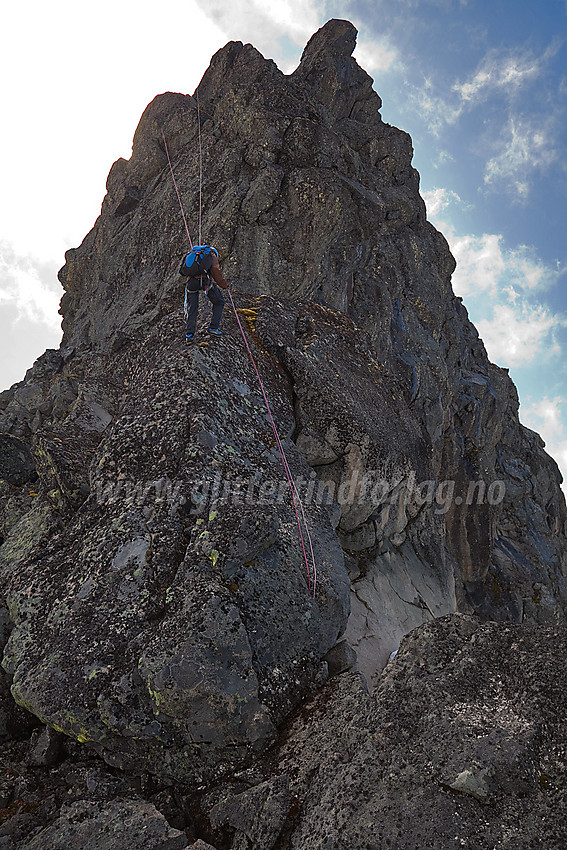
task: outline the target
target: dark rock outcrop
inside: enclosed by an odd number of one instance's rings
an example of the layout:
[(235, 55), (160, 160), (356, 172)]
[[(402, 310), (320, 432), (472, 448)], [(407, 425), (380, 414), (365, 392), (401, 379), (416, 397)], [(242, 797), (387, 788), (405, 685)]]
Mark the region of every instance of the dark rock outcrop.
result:
[[(58, 534), (49, 533), (49, 543), (38, 534), (38, 548), (16, 563), (12, 549), (2, 561), (14, 627), (4, 654), (4, 667), (13, 676), (12, 691), (17, 701), (47, 723), (99, 749), (114, 764), (143, 771), (149, 761), (158, 772), (179, 777), (210, 775), (223, 761), (225, 768), (274, 739), (274, 727), (310, 689), (323, 657), (345, 627), (348, 608), (348, 580), (327, 509), (315, 507), (308, 512), (319, 572), (317, 599), (308, 595), (290, 506), (238, 506), (221, 497), (196, 509), (192, 501), (220, 481), (253, 472), (264, 485), (281, 483), (281, 469), (271, 447), (251, 369), (234, 334), (213, 350), (198, 349), (190, 357), (179, 340), (163, 355), (163, 338), (176, 339), (174, 319), (164, 318), (141, 344), (114, 356), (114, 372), (127, 386), (119, 415), (107, 429), (90, 465), (90, 494), (80, 507), (64, 506), (66, 491), (60, 487), (57, 513), (66, 517)], [(293, 427), (285, 412), (285, 382), (280, 375), (265, 382), (283, 431)], [(296, 475), (309, 469), (291, 443), (287, 456)], [(147, 454), (138, 451), (141, 438), (149, 449)], [(49, 488), (56, 482), (44, 473)]]
[[(209, 793), (196, 807), (209, 825), (201, 837), (221, 846), (287, 846), (360, 846), (373, 820), (345, 816), (346, 832), (324, 840), (330, 802), (298, 765), (314, 757), (322, 776), (336, 764), (327, 750), (281, 751), (279, 766), (263, 761), (287, 720), (330, 679), (315, 710), (334, 729), (344, 724), (345, 753), (368, 753), (398, 699), (409, 701), (400, 718), (401, 739), (412, 738), (411, 689), (423, 689), (419, 657), (453, 628), (460, 641), (503, 642), (521, 633), (550, 676), (554, 661), (538, 644), (546, 636), (560, 642), (565, 623), (566, 511), (558, 470), (539, 437), (519, 424), (517, 393), (505, 370), (493, 365), (450, 282), (455, 263), (443, 237), (427, 222), (408, 135), (382, 122), (372, 81), (351, 56), (357, 31), (346, 21), (331, 21), (310, 39), (297, 70), (287, 77), (249, 45), (230, 43), (215, 55), (194, 96), (166, 93), (149, 104), (136, 131), (131, 158), (112, 165), (100, 217), (79, 248), (68, 251), (61, 273), (64, 339), (60, 351), (47, 351), (21, 382), (0, 395), (0, 587), (10, 616), (3, 659), (6, 686), (24, 713), (98, 753), (112, 768)], [(307, 575), (293, 506), (252, 363), (228, 305), (223, 338), (186, 349), (183, 340), (178, 264), (186, 244), (163, 141), (165, 135), (186, 211), (196, 228), (199, 165), (198, 108), (203, 130), (203, 236), (218, 248), (305, 508), (318, 572)], [(524, 741), (530, 766), (541, 757), (536, 738), (521, 740), (489, 730), (503, 763), (457, 739), (459, 758), (446, 764), (439, 737), (430, 736), (427, 761), (408, 769), (402, 790), (407, 808), (411, 786), (441, 823), (453, 804), (473, 806), (536, 791), (509, 765)], [(371, 805), (401, 821), (401, 802), (386, 808), (398, 785), (381, 784)], [(382, 668), (407, 631), (418, 630), (382, 680)], [(407, 756), (393, 733), (379, 764)], [(329, 788), (339, 801), (346, 768), (344, 759)], [(458, 700), (440, 706), (441, 729), (456, 735), (447, 718)], [(504, 625), (481, 626), (479, 620), (534, 625), (522, 633)], [(354, 666), (354, 651), (375, 699), (367, 695)], [(426, 738), (434, 698), (428, 696), (421, 733)], [(505, 699), (514, 704), (520, 685), (509, 679)], [(296, 742), (306, 714), (297, 715), (289, 741)], [(555, 693), (546, 691), (542, 702), (555, 712)], [(369, 774), (359, 765), (358, 795)], [(217, 781), (230, 790), (223, 796), (210, 790)], [(383, 839), (402, 842), (393, 825)], [(407, 693), (392, 671), (404, 669)], [(456, 610), (468, 616), (435, 622)], [(98, 823), (98, 808), (84, 816)]]
[(307, 850), (312, 848), (391, 847), (408, 850), (419, 847), (446, 848), (465, 846), (475, 850), (505, 846), (518, 850), (541, 847), (558, 850), (566, 845), (566, 802), (564, 772), (566, 741), (565, 629), (527, 625), (482, 624), (468, 616), (452, 615), (425, 625), (406, 637), (394, 661), (389, 665), (373, 697), (367, 696), (357, 676), (350, 673), (329, 682), (289, 729), (279, 755), (278, 770), (292, 772), (291, 792), (302, 803), (286, 847)]
[(20, 845), (21, 850), (45, 850), (46, 846), (53, 850), (66, 850), (70, 847), (95, 847), (99, 850), (181, 850), (189, 846), (185, 834), (169, 827), (166, 820), (152, 805), (143, 801), (123, 800), (104, 804), (87, 801), (81, 801), (63, 807), (57, 821), (40, 832), (30, 840)]
[(210, 818), (212, 827), (217, 829), (227, 825), (235, 831), (233, 845), (244, 848), (249, 847), (260, 847), (270, 850), (275, 846), (290, 812), (291, 800), (288, 776), (280, 776), (254, 787), (235, 796), (231, 796), (215, 804), (211, 810)]
[(31, 480), (37, 477), (32, 457), (28, 446), (23, 442), (17, 438), (6, 434), (0, 434), (0, 467), (2, 471), (3, 480), (9, 485), (19, 487)]

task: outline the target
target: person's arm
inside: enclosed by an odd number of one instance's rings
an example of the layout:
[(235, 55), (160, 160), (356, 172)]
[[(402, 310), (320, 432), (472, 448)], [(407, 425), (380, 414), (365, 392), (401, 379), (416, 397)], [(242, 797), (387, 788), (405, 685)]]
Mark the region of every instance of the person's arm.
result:
[(210, 271), (215, 283), (223, 289), (228, 289), (228, 283), (224, 277), (221, 271), (218, 259), (215, 254), (213, 257), (213, 262)]

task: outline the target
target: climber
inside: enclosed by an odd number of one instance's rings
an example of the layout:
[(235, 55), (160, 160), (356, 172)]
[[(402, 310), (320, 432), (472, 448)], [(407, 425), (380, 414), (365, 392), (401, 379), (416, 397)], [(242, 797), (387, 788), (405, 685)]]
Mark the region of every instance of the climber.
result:
[(212, 246), (202, 245), (193, 247), (191, 251), (184, 257), (179, 272), (188, 279), (185, 292), (186, 328), (186, 344), (192, 344), (195, 336), (199, 302), (199, 292), (203, 290), (213, 305), (212, 317), (208, 333), (214, 336), (221, 336), (219, 328), (225, 302), (218, 288), (228, 290), (228, 284), (221, 271), (218, 259), (218, 252)]

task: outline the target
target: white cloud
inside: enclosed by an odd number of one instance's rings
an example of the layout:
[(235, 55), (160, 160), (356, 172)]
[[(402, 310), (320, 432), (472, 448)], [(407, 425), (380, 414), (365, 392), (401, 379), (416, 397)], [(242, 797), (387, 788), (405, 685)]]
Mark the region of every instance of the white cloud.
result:
[(61, 329), (53, 330), (43, 323), (31, 322), (24, 315), (18, 317), (17, 309), (10, 304), (0, 304), (0, 392), (14, 383), (22, 380), (27, 370), (40, 355), (48, 348), (57, 348), (61, 338)]
[(537, 424), (537, 429), (543, 435), (545, 431), (544, 439), (556, 442), (558, 440), (567, 437), (562, 419), (562, 413), (561, 409), (563, 402), (562, 398), (556, 397), (552, 399), (546, 397), (528, 405), (522, 405), (522, 420), (526, 425), (534, 430), (534, 424)]
[[(321, 3), (302, 0), (249, 0), (241, 5), (244, 7), (252, 7), (255, 15), (262, 13), (270, 20), (272, 25), (276, 27), (279, 32), (284, 32), (293, 40), (300, 44), (304, 44), (305, 35), (310, 37), (317, 28), (321, 15), (320, 11)], [(235, 3), (231, 0), (230, 8), (234, 9)]]
[(531, 173), (537, 170), (546, 170), (559, 156), (555, 141), (554, 118), (550, 117), (543, 123), (539, 120), (532, 120), (517, 116), (510, 116), (496, 144), (499, 152), (486, 163), (484, 178), (485, 185), (489, 185), (498, 181), (506, 181), (520, 199), (525, 199), (529, 193)]
[(431, 79), (426, 77), (421, 87), (411, 87), (410, 98), (426, 119), (430, 131), (437, 136), (444, 126), (455, 124), (465, 111), (470, 111), (493, 95), (503, 95), (509, 103), (527, 85), (537, 79), (544, 71), (548, 60), (557, 53), (560, 45), (554, 43), (548, 47), (540, 57), (527, 50), (490, 50), (482, 59), (476, 69), (466, 81), (453, 83), (449, 92), (443, 92)]
[(397, 50), (386, 38), (372, 41), (359, 39), (353, 55), (361, 67), (371, 75), (381, 72), (404, 69)]
[(520, 408), (520, 419), (526, 426), (540, 434), (546, 443), (546, 450), (556, 461), (562, 471), (564, 478), (563, 490), (567, 491), (567, 440), (567, 430), (564, 423), (562, 408), (564, 404), (564, 400), (558, 397), (551, 399), (546, 397), (527, 405), (522, 404)]
[[(520, 245), (507, 249), (500, 234), (459, 235), (450, 221), (451, 214), (463, 206), (463, 200), (452, 190), (438, 187), (422, 193), (427, 205), (429, 217), (446, 236), (458, 264), (453, 277), (454, 291), (465, 298), (465, 303), (492, 360), (513, 369), (533, 365), (541, 379), (535, 378), (535, 386), (545, 386), (545, 372), (560, 367), (564, 359), (560, 331), (567, 326), (567, 316), (555, 313), (540, 300), (548, 290), (557, 289), (566, 270), (558, 263), (545, 263), (531, 246)], [(556, 461), (567, 480), (567, 413), (560, 398), (545, 399), (520, 408), (521, 419), (526, 425), (542, 435), (548, 452)], [(562, 487), (567, 494), (567, 483)]]
[(548, 60), (557, 53), (558, 45), (553, 44), (540, 56), (534, 55), (532, 51), (515, 49), (506, 51), (490, 50), (482, 60), (476, 70), (467, 81), (454, 84), (453, 89), (463, 103), (476, 103), (497, 91), (503, 92), (508, 96), (515, 96), (522, 87), (538, 78), (543, 71)]
[[(40, 262), (33, 259), (15, 256), (8, 245), (0, 243), (0, 307), (12, 307), (16, 312), (16, 322), (23, 319), (36, 324), (41, 324), (56, 332), (60, 326), (61, 319), (57, 312), (62, 292), (56, 278), (57, 267), (42, 266)], [(48, 283), (40, 278), (42, 272), (48, 275), (52, 282)]]
[[(229, 38), (250, 41), (268, 58), (274, 58), (283, 73), (289, 73), (297, 66), (302, 50), (309, 39), (326, 22), (325, 0), (216, 0), (202, 9)], [(399, 53), (387, 36), (374, 39), (358, 38), (354, 56), (358, 62), (369, 74), (402, 69)], [(289, 57), (290, 45), (285, 43), (286, 39), (298, 48), (296, 57)], [(360, 31), (364, 31), (364, 24), (353, 21)]]
[[(64, 250), (80, 243), (100, 212), (108, 171), (118, 156), (129, 158), (134, 131), (144, 108), (161, 91), (192, 92), (210, 61), (211, 55), (229, 39), (193, 0), (161, 0), (159, 15), (150, 0), (98, 0), (95, 13), (71, 0), (57, 0), (53, 4), (33, 3), (33, 27), (30, 23), (30, 4), (12, 3), (2, 8), (4, 39), (0, 53), (0, 78), (12, 81), (2, 89), (3, 106), (11, 121), (2, 137), (3, 168), (0, 213), (0, 233), (23, 254), (29, 251), (63, 265)], [(190, 51), (177, 46), (177, 40), (196, 32), (203, 36), (192, 40)], [(109, 60), (101, 62), (102, 48)]]
[(440, 150), (438, 153), (437, 160), (433, 164), (435, 168), (439, 168), (445, 166), (447, 163), (455, 161), (455, 157), (448, 151), (444, 150)]
[(0, 391), (23, 378), (26, 371), (46, 347), (57, 347), (61, 338), (60, 317), (57, 312), (62, 291), (56, 277), (58, 265), (51, 260), (44, 261), (16, 255), (8, 243), (0, 241)]
[(422, 193), (427, 204), (430, 218), (444, 232), (457, 263), (452, 282), (455, 293), (463, 297), (492, 360), (506, 366), (517, 366), (561, 354), (556, 332), (567, 326), (567, 317), (553, 312), (537, 299), (546, 291), (557, 285), (567, 270), (558, 265), (552, 266), (542, 261), (531, 247), (522, 244), (510, 250), (504, 247), (502, 236), (498, 234), (458, 235), (453, 226), (440, 220), (451, 205), (463, 203), (455, 192), (440, 187)]
[(503, 249), (501, 235), (492, 234), (457, 236), (449, 230), (448, 240), (458, 265), (452, 278), (455, 293), (470, 301), (482, 297), (482, 306), (474, 309), (482, 315), (474, 317), (476, 326), (485, 343), (490, 359), (508, 367), (521, 365), (560, 354), (560, 348), (556, 338), (557, 331), (567, 325), (567, 317), (552, 312), (543, 304), (534, 302), (534, 298), (557, 283), (564, 270), (552, 267), (540, 260), (532, 249), (522, 245), (510, 250)]
[(415, 109), (426, 122), (428, 129), (434, 136), (438, 136), (445, 126), (455, 124), (463, 112), (463, 105), (453, 97), (438, 93), (437, 87), (430, 78), (425, 78), (422, 86), (408, 86), (408, 99)]
[[(424, 77), (421, 86), (408, 85), (408, 99), (433, 136), (439, 137), (444, 129), (455, 125), (465, 116), (482, 107), (483, 112), (479, 126), (482, 137), (475, 148), (485, 160), (483, 180), (486, 189), (498, 189), (505, 185), (518, 200), (525, 200), (529, 194), (534, 172), (543, 171), (560, 159), (558, 131), (562, 121), (561, 107), (545, 86), (544, 79), (548, 72), (550, 61), (558, 53), (561, 43), (555, 39), (540, 55), (523, 48), (491, 50), (482, 58), (475, 71), (462, 81), (439, 84), (430, 77)], [(561, 82), (555, 78), (555, 92), (561, 91)], [(524, 107), (529, 98), (530, 112)]]
[(309, 37), (323, 24), (322, 11), (323, 3), (316, 0), (216, 0), (203, 6), (202, 11), (209, 16), (218, 28), (226, 33), (229, 39), (250, 42), (268, 58), (274, 58), (283, 72), (289, 73), (297, 62), (292, 63), (286, 54), (284, 38), (286, 38), (299, 48), (299, 56)]
[(525, 365), (540, 357), (560, 354), (560, 348), (553, 333), (560, 327), (567, 326), (567, 319), (552, 314), (544, 305), (530, 305), (524, 302), (519, 304), (509, 303), (500, 303), (493, 306), (493, 318), (476, 320), (476, 326), (485, 344), (490, 359), (509, 367)]
[(429, 220), (438, 219), (440, 213), (447, 209), (451, 204), (455, 203), (462, 205), (463, 203), (458, 194), (451, 190), (439, 187), (426, 191), (421, 190), (421, 194), (426, 203)]
[(453, 277), (453, 285), (455, 292), (463, 297), (474, 296), (480, 293), (488, 293), (495, 297), (504, 293), (512, 302), (518, 298), (519, 293), (541, 292), (556, 285), (565, 270), (558, 266), (553, 267), (541, 260), (529, 246), (521, 245), (513, 249), (504, 249), (502, 236), (495, 234), (472, 235), (458, 236), (451, 227), (447, 227), (446, 235), (458, 265)]
[(495, 293), (500, 287), (501, 277), (507, 268), (501, 247), (501, 236), (492, 234), (485, 234), (481, 236), (467, 235), (459, 237), (450, 234), (449, 241), (452, 252), (457, 262), (457, 268), (453, 276), (453, 286), (456, 293), (464, 297), (470, 294), (475, 295), (481, 292), (487, 292)]

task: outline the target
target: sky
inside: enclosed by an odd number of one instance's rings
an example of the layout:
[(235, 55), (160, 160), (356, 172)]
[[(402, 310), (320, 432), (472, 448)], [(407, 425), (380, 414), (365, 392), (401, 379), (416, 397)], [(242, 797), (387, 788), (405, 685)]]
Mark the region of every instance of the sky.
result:
[(452, 286), (462, 298), (494, 362), (509, 368), (520, 395), (520, 421), (542, 435), (567, 480), (567, 245), (564, 234), (567, 200), (567, 0), (201, 0), (102, 0), (88, 5), (69, 0), (23, 0), (3, 8), (0, 41), (0, 71), (4, 117), (0, 148), (2, 167), (0, 206), (0, 391), (20, 379), (46, 347), (57, 348), (61, 337), (58, 306), (62, 291), (56, 277), (67, 249), (79, 245), (99, 215), (109, 169), (118, 157), (130, 158), (133, 133), (146, 104), (164, 90), (193, 93), (213, 54), (229, 40), (250, 42), (288, 74), (296, 67), (307, 39), (331, 17), (350, 19), (360, 31), (355, 57), (371, 76), (383, 102), (382, 119), (410, 133), (429, 218), (444, 234), (458, 263)]

